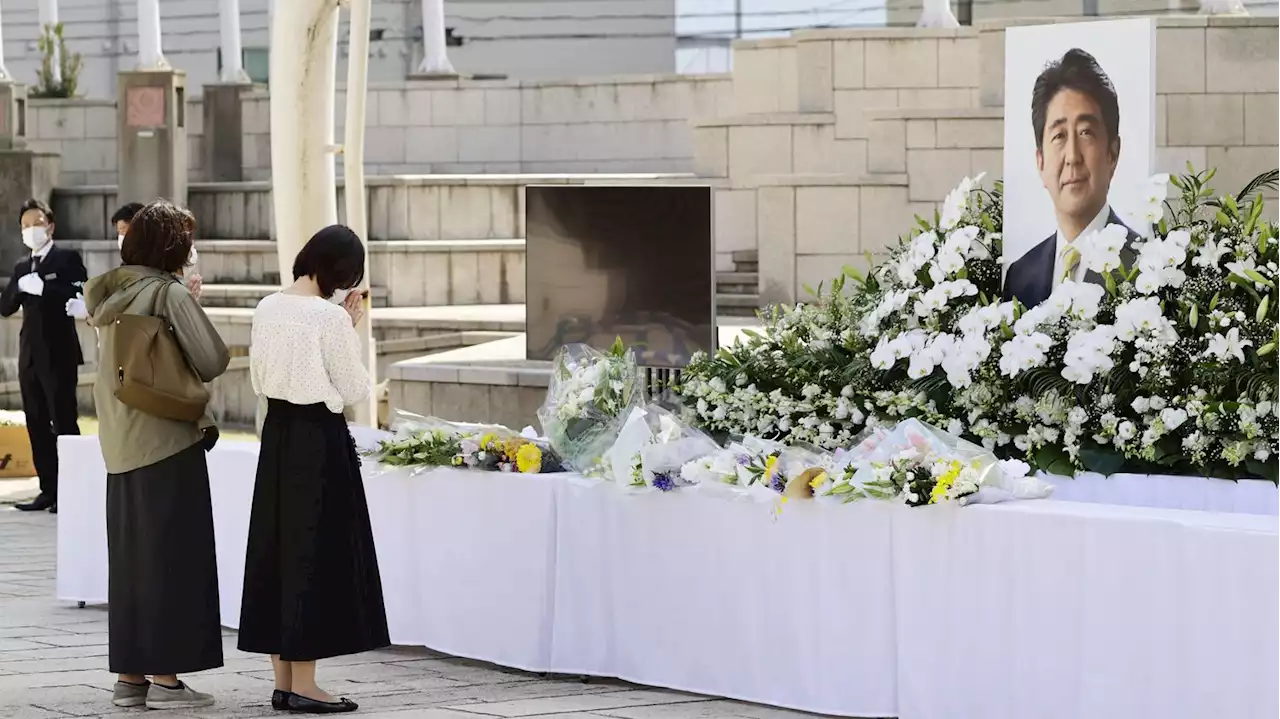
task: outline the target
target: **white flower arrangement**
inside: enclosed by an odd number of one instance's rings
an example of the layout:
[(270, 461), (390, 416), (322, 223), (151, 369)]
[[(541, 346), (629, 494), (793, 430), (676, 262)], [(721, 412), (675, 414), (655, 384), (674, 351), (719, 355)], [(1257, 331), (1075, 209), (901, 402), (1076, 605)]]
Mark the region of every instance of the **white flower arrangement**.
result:
[[(1001, 192), (967, 179), (948, 196), (939, 215), (904, 240), (888, 261), (864, 275), (852, 270), (815, 294), (815, 302), (767, 311), (763, 331), (690, 365), (679, 389), (691, 418), (715, 433), (748, 434), (830, 450), (847, 446), (858, 431), (914, 417), (977, 442), (1002, 457), (1027, 461), (1034, 468), (1068, 475), (1076, 471), (1178, 473), (1223, 477), (1260, 476), (1276, 479), (1280, 404), (1277, 395), (1277, 227), (1260, 219), (1262, 187), (1275, 187), (1275, 172), (1258, 178), (1237, 195), (1214, 199), (1206, 184), (1212, 172), (1175, 177), (1154, 176), (1148, 184), (1140, 240), (1127, 247), (1128, 229), (1113, 225), (1077, 240), (1083, 266), (1101, 282), (1065, 282), (1035, 308), (1001, 300)], [(1181, 198), (1166, 199), (1170, 182), (1180, 190)]]
[(618, 339), (608, 352), (600, 352), (585, 345), (567, 345), (557, 354), (547, 398), (537, 412), (545, 434), (558, 454), (574, 469), (587, 470), (595, 466), (615, 440), (622, 423), (631, 409), (643, 402), (639, 373), (633, 353)]

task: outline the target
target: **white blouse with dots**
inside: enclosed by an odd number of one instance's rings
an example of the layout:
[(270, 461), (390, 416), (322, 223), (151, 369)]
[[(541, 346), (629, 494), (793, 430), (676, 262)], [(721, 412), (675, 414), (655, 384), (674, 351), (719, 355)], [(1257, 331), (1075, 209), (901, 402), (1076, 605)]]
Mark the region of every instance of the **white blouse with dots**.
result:
[(340, 413), (347, 406), (366, 399), (371, 392), (369, 375), (362, 361), (360, 343), (348, 313), (340, 306), (321, 298), (277, 293), (262, 299), (253, 315), (250, 351), (250, 371), (253, 390), (260, 397), (282, 400), (299, 405), (323, 403), (333, 412)]

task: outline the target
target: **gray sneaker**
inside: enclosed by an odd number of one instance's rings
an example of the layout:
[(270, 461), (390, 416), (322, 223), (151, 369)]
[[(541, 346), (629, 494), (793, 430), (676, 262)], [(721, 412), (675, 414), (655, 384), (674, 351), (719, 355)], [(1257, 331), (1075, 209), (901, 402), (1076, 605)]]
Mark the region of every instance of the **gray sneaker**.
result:
[(186, 709), (207, 707), (215, 703), (212, 695), (197, 692), (181, 681), (177, 687), (171, 688), (153, 682), (147, 692), (145, 704), (148, 709)]
[(114, 687), (113, 698), (113, 704), (118, 707), (127, 708), (144, 706), (146, 702), (150, 682), (145, 682), (141, 685), (131, 684), (117, 680)]

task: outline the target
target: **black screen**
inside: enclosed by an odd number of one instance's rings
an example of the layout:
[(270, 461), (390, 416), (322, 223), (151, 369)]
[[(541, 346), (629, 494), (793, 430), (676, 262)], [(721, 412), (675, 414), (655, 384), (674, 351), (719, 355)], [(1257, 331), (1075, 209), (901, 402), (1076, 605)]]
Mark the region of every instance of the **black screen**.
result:
[(685, 367), (694, 351), (714, 351), (716, 344), (711, 206), (711, 189), (706, 186), (602, 186), (560, 185), (526, 187), (526, 250), (527, 358), (550, 361), (563, 344), (582, 343), (605, 350), (619, 337), (634, 349), (640, 365), (654, 367)]

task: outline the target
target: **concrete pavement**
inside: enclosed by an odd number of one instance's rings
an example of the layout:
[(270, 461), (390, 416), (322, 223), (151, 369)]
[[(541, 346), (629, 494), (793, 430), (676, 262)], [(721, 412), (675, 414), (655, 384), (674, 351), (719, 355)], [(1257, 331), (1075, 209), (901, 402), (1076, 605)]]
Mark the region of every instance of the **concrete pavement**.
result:
[[(225, 667), (188, 677), (193, 687), (214, 694), (219, 702), (209, 709), (186, 712), (149, 712), (144, 709), (116, 710), (110, 703), (113, 678), (106, 670), (108, 647), (106, 607), (76, 608), (74, 604), (54, 600), (56, 516), (43, 512), (21, 513), (0, 504), (0, 716), (10, 719), (58, 719), (68, 717), (173, 717), (177, 719), (242, 719), (277, 716), (268, 705), (273, 683), (267, 658), (237, 651), (234, 632), (224, 631)], [(368, 719), (514, 719), (531, 716), (560, 719), (801, 719), (809, 715), (736, 702), (646, 688), (612, 680), (581, 681), (574, 677), (545, 677), (437, 654), (420, 648), (396, 648), (320, 662), (320, 683), (333, 694), (349, 697), (362, 705), (356, 716)]]

